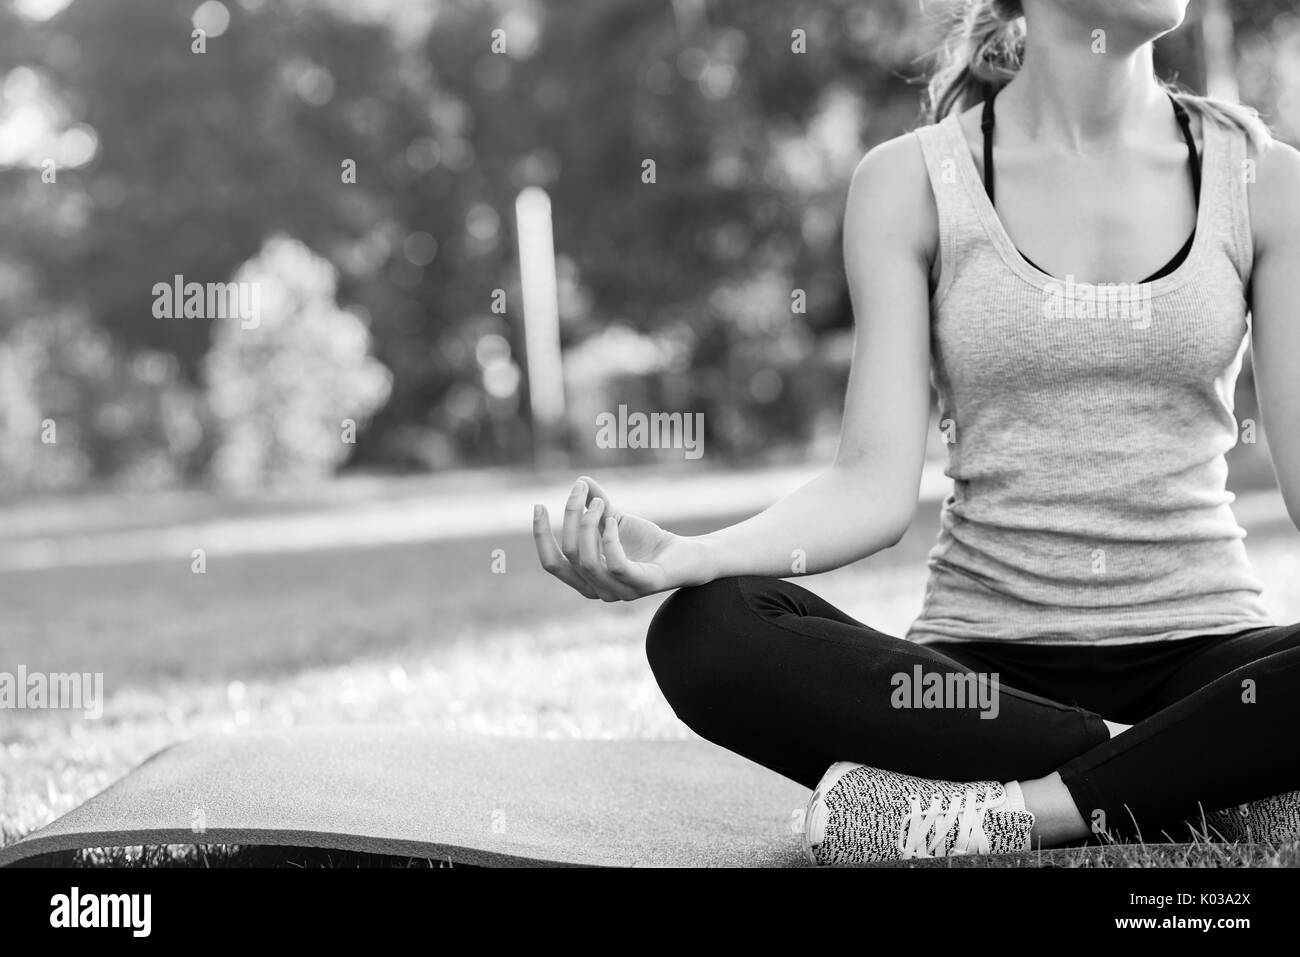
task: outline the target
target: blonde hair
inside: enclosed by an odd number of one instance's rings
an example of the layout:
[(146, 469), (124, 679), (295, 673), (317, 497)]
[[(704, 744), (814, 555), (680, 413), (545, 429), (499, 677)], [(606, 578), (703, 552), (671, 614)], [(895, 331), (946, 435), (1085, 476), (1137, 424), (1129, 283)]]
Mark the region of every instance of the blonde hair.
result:
[[(1023, 63), (1026, 31), (1021, 0), (958, 0), (949, 5), (951, 21), (929, 80), (925, 100), (925, 113), (928, 122), (939, 122), (955, 110), (962, 111), (982, 102), (988, 94), (1006, 85), (1017, 74)], [(1178, 88), (1173, 83), (1161, 82), (1188, 112), (1198, 114), (1203, 120), (1242, 130), (1257, 150), (1264, 149), (1273, 136), (1256, 109), (1218, 99), (1196, 95)]]

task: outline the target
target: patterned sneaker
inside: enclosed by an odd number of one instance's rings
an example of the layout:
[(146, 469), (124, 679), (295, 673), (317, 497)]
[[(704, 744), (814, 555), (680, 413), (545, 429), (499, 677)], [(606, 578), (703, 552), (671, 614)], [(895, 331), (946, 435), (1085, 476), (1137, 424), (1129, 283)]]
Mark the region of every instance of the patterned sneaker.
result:
[(996, 854), (1029, 850), (1033, 813), (1008, 809), (1006, 790), (997, 782), (955, 783), (923, 779), (842, 761), (828, 770), (814, 791), (805, 814), (803, 846), (807, 858), (816, 865), (841, 864), (971, 854)]
[(1197, 832), (1203, 829), (1211, 836), (1227, 842), (1256, 842), (1276, 845), (1300, 838), (1300, 791), (1293, 791), (1204, 815), (1204, 821), (1193, 819), (1190, 823)]

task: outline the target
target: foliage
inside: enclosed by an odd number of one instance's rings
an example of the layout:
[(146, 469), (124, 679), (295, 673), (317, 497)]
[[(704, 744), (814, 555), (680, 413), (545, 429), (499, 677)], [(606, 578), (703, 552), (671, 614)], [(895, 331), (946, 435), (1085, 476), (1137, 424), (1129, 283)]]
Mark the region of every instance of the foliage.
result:
[(195, 393), (180, 376), (177, 360), (162, 352), (143, 350), (129, 355), (103, 331), (78, 314), (69, 312), (19, 322), (0, 344), (0, 440), (6, 453), (0, 459), (0, 490), (72, 488), (93, 479), (107, 479), (135, 487), (154, 487), (176, 483), (188, 474), (201, 437), (199, 404)]
[(222, 484), (248, 486), (326, 476), (345, 459), (356, 432), (387, 399), (391, 385), (389, 371), (369, 353), (369, 333), (357, 315), (339, 309), (335, 302), (336, 277), (333, 265), (297, 242), (284, 237), (272, 237), (259, 254), (235, 272), (234, 281), (260, 290), (260, 316), (256, 324), (235, 318), (217, 319), (212, 345), (203, 362), (204, 394), (214, 442), (210, 472)]

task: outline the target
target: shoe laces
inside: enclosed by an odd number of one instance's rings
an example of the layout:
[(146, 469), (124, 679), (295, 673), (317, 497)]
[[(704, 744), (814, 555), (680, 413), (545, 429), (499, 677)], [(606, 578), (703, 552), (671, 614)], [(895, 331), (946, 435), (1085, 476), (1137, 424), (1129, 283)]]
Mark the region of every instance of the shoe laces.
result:
[[(900, 828), (899, 847), (903, 858), (928, 857), (987, 853), (990, 845), (984, 826), (985, 812), (1001, 803), (991, 790), (986, 789), (981, 796), (974, 788), (968, 788), (959, 796), (953, 797), (946, 805), (938, 794), (932, 798), (927, 808), (923, 810), (918, 796), (913, 795), (910, 800), (910, 810), (904, 817)], [(955, 831), (950, 848), (948, 840), (949, 834)]]

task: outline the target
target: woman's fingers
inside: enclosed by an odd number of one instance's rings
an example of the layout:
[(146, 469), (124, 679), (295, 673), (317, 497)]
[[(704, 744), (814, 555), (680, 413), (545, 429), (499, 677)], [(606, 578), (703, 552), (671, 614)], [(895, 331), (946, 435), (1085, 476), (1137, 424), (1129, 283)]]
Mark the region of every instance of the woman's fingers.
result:
[(591, 477), (584, 475), (579, 477), (579, 481), (585, 484), (588, 489), (588, 501), (598, 496), (605, 503), (605, 514), (614, 520), (622, 514), (611, 501), (606, 491)]
[(599, 521), (603, 511), (603, 499), (594, 499), (580, 521), (578, 543), (579, 559), (578, 566), (585, 579), (594, 584), (604, 570), (598, 542)]
[(580, 522), (583, 515), (588, 493), (587, 484), (580, 479), (573, 487), (566, 502), (560, 540), (560, 547), (563, 554), (574, 567), (578, 567), (580, 560), (578, 540)]
[(539, 505), (535, 507), (533, 527), (534, 537), (541, 564), (546, 571), (567, 584), (588, 598), (598, 597), (592, 588), (563, 555), (554, 535), (547, 511), (544, 506)]
[(604, 499), (595, 498), (580, 521), (579, 530), (579, 570), (583, 577), (602, 599), (607, 601), (626, 600), (637, 597), (635, 593), (614, 579), (607, 570), (601, 551), (601, 521), (605, 514)]
[(634, 589), (646, 584), (635, 571), (624, 550), (619, 537), (617, 519), (607, 516), (601, 538), (601, 546), (607, 572), (616, 582)]
[[(627, 559), (618, 537), (617, 524), (621, 514), (610, 505), (603, 489), (592, 479), (582, 475), (574, 485), (566, 502), (560, 536), (557, 542), (544, 506), (535, 507), (534, 536), (542, 566), (550, 573), (589, 598), (600, 598), (606, 601), (633, 600), (643, 594), (634, 564)], [(612, 547), (614, 572), (610, 565), (608, 547)]]

